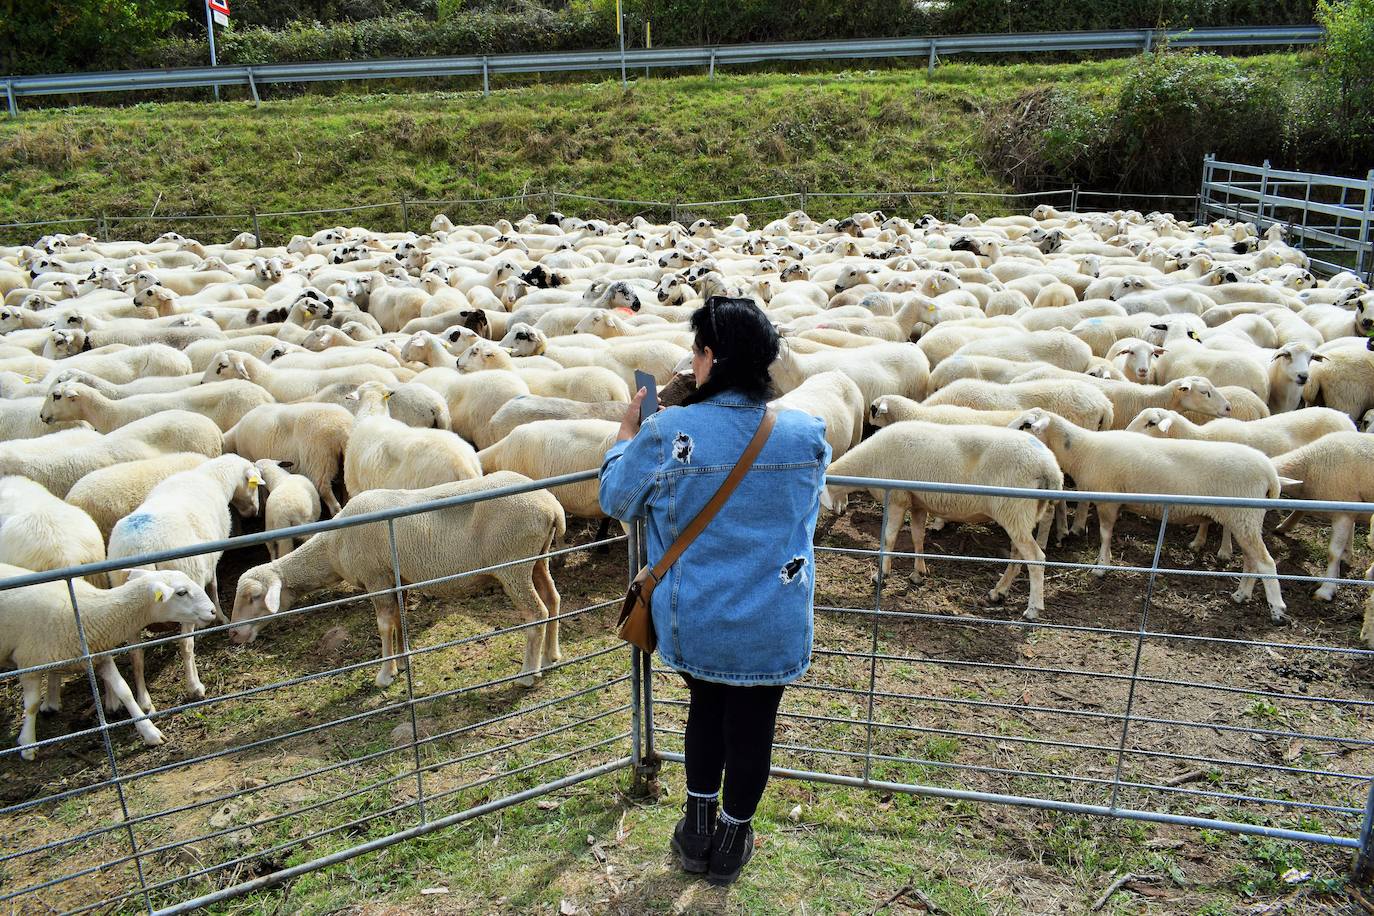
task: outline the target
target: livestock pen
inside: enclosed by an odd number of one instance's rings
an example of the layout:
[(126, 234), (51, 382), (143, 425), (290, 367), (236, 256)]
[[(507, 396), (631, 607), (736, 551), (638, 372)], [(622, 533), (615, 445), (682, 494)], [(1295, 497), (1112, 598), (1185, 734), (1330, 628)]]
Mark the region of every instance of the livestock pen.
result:
[[(928, 796), (968, 811), (987, 803), (1196, 828), (1203, 836), (1230, 833), (1346, 848), (1368, 869), (1374, 756), (1369, 672), (1374, 653), (1356, 640), (1364, 588), (1345, 588), (1330, 606), (1310, 599), (1302, 566), (1317, 542), (1306, 524), (1277, 551), (1292, 622), (1273, 626), (1257, 600), (1237, 607), (1218, 580), (1237, 576), (1167, 535), (1170, 510), (1220, 499), (1008, 490), (1011, 497), (1166, 504), (1160, 522), (1123, 521), (1120, 562), (1102, 582), (1090, 576), (1092, 544), (1070, 543), (1046, 563), (1046, 611), (1034, 624), (981, 599), (1006, 562), (1002, 534), (983, 526), (950, 526), (926, 539), (932, 575), (914, 587), (903, 579), (910, 546), (886, 552), (880, 538), (896, 491), (991, 492), (990, 488), (840, 478), (884, 494), (824, 523), (818, 536), (816, 652), (812, 671), (785, 696), (774, 763), (778, 777), (866, 789), (874, 818), (887, 818), (895, 795)], [(23, 762), (16, 747), (0, 751), (8, 841), (0, 857), (0, 901), (16, 911), (183, 911), (297, 880), (318, 869), (518, 805), (535, 805), (554, 823), (565, 793), (591, 779), (646, 796), (674, 776), (659, 767), (680, 761), (683, 691), (675, 676), (632, 654), (610, 631), (624, 583), (643, 555), (638, 532), (598, 540), (583, 525), (548, 552), (563, 599), (564, 654), (530, 691), (513, 686), (524, 624), (511, 624), (500, 592), (441, 602), (421, 595), (427, 582), (397, 582), (404, 637), (403, 677), (383, 692), (371, 684), (377, 660), (369, 615), (349, 610), (370, 596), (339, 590), (270, 618), (252, 647), (228, 650), (222, 625), (195, 632), (210, 696), (153, 713), (169, 743), (144, 748), (125, 720), (106, 720), (88, 652), (80, 659), (91, 695), (77, 703), (77, 720), (41, 730), (38, 761)], [(162, 554), (187, 555), (218, 545), (235, 572), (258, 561), (266, 534)], [(168, 638), (149, 639), (155, 689), (167, 696), (178, 677)], [(301, 532), (367, 523), (395, 529), (429, 505), (302, 526)], [(4, 590), (153, 560), (153, 555), (1, 581)], [(1270, 509), (1374, 512), (1374, 506), (1282, 500), (1249, 502)], [(589, 478), (581, 474), (447, 500), (471, 502)], [(885, 554), (898, 561), (886, 578), (874, 572)]]

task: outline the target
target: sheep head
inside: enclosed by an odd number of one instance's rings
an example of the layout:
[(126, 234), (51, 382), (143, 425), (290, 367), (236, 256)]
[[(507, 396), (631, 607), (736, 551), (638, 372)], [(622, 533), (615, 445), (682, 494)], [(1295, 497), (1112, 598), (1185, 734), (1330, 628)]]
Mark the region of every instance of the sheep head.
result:
[(248, 645), (255, 640), (261, 624), (251, 622), (290, 608), (293, 595), (284, 585), (281, 577), (274, 568), (274, 564), (269, 563), (244, 572), (239, 579), (230, 622), (239, 625), (229, 631), (231, 641), (238, 645)]

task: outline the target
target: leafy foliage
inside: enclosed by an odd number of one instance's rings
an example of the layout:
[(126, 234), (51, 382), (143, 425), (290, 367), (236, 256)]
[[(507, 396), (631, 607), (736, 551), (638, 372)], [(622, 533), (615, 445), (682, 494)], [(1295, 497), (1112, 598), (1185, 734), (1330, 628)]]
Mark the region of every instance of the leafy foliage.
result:
[(61, 3), (42, 0), (3, 0), (0, 4), (0, 73), (32, 72), (94, 68), (122, 68), (161, 35), (167, 33), (186, 18), (183, 0), (65, 0)]
[(1213, 54), (1164, 52), (1138, 57), (1123, 80), (1105, 92), (1066, 87), (1034, 89), (990, 111), (983, 130), (984, 167), (1024, 189), (1071, 183), (1127, 191), (1187, 190), (1196, 183), (1204, 154), (1249, 161), (1268, 158), (1291, 167), (1362, 173), (1373, 152), (1367, 132), (1363, 139), (1351, 135), (1347, 122), (1332, 117), (1328, 98), (1318, 79), (1287, 80), (1259, 69), (1243, 70), (1236, 61)]
[(1374, 0), (1320, 0), (1317, 11), (1318, 19), (1327, 30), (1328, 35), (1322, 52), (1322, 68), (1327, 78), (1327, 88), (1334, 96), (1334, 111), (1346, 127), (1347, 153), (1352, 154), (1362, 145), (1369, 147), (1374, 133)]

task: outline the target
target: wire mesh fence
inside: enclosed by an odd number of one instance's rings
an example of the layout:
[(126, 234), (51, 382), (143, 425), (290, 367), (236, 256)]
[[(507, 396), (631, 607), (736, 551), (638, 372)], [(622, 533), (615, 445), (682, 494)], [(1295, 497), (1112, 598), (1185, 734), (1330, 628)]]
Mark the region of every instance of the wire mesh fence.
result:
[[(1235, 605), (1217, 580), (1236, 579), (1235, 563), (1200, 561), (1167, 525), (1194, 504), (1220, 504), (1370, 515), (1372, 505), (1048, 492), (831, 477), (882, 495), (823, 525), (818, 537), (815, 653), (811, 671), (785, 694), (774, 761), (777, 775), (872, 789), (879, 805), (898, 792), (1104, 815), (1353, 848), (1368, 861), (1374, 763), (1374, 652), (1357, 640), (1348, 620), (1304, 618), (1293, 638), (1273, 638), (1254, 605)], [(610, 631), (625, 581), (645, 558), (641, 527), (598, 540), (589, 523), (536, 557), (513, 557), (501, 567), (550, 560), (563, 602), (557, 617), (563, 650), (532, 689), (518, 686), (521, 646), (542, 620), (516, 620), (500, 591), (437, 595), (435, 587), (475, 578), (497, 567), (448, 570), (404, 581), (393, 549), (394, 583), (362, 593), (334, 587), (261, 619), (261, 636), (247, 648), (225, 646), (233, 622), (195, 631), (209, 695), (158, 708), (145, 717), (168, 738), (160, 747), (144, 746), (135, 720), (107, 710), (106, 661), (126, 664), (128, 645), (93, 651), (83, 637), (65, 699), (76, 717), (43, 724), (31, 763), (13, 746), (0, 750), (0, 809), (10, 840), (0, 852), (0, 903), (15, 911), (184, 911), (249, 892), (583, 782), (627, 770), (647, 778), (661, 761), (680, 761), (686, 694), (675, 674), (632, 654)], [(1037, 621), (992, 607), (985, 595), (1008, 563), (998, 528), (952, 526), (916, 545), (883, 538), (905, 515), (904, 494), (926, 491), (1158, 505), (1161, 519), (1118, 524), (1120, 557), (1106, 578), (1062, 548), (1044, 563), (1046, 609)], [(91, 619), (72, 582), (83, 576), (222, 549), (224, 583), (265, 560), (264, 541), (368, 524), (395, 545), (420, 514), (595, 479), (587, 472), (196, 547), (0, 581), (0, 593), (44, 581), (65, 585), (79, 627)], [(145, 638), (156, 697), (177, 681), (174, 634)], [(402, 637), (394, 656), (377, 656), (367, 604), (377, 611), (395, 597)], [(1296, 607), (1299, 591), (1318, 581), (1368, 589), (1368, 579), (1303, 575), (1284, 564), (1276, 577)], [(374, 675), (388, 657), (401, 662), (395, 684), (378, 692)], [(45, 677), (50, 666), (0, 673), (0, 684)], [(930, 564), (919, 583), (907, 576), (917, 558)]]
[(154, 239), (168, 231), (209, 243), (227, 243), (240, 233), (253, 233), (264, 247), (284, 245), (295, 235), (309, 235), (331, 225), (362, 226), (377, 232), (429, 232), (440, 214), (455, 225), (487, 224), (532, 214), (542, 219), (552, 212), (584, 219), (629, 220), (639, 216), (659, 226), (676, 221), (686, 226), (701, 218), (724, 224), (742, 213), (758, 226), (800, 209), (817, 219), (841, 219), (856, 213), (876, 211), (915, 218), (925, 214), (952, 222), (971, 212), (982, 218), (1030, 213), (1040, 203), (1063, 209), (1169, 209), (1183, 217), (1197, 210), (1197, 195), (1139, 195), (1065, 188), (1022, 193), (944, 188), (903, 191), (828, 192), (800, 190), (752, 197), (707, 201), (647, 200), (605, 197), (550, 189), (524, 190), (520, 193), (486, 197), (447, 199), (403, 198), (393, 201), (328, 208), (271, 211), (249, 208), (243, 212), (220, 214), (98, 214), (92, 217), (0, 224), (0, 244), (28, 245), (45, 233), (87, 231), (102, 239)]

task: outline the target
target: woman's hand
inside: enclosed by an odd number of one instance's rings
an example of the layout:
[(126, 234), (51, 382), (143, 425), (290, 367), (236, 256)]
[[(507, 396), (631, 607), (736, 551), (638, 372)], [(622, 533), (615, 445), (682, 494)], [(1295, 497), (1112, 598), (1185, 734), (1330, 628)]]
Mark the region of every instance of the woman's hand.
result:
[(622, 420), (616, 441), (626, 441), (632, 439), (640, 429), (640, 414), (641, 406), (647, 394), (647, 389), (641, 387), (633, 397)]

